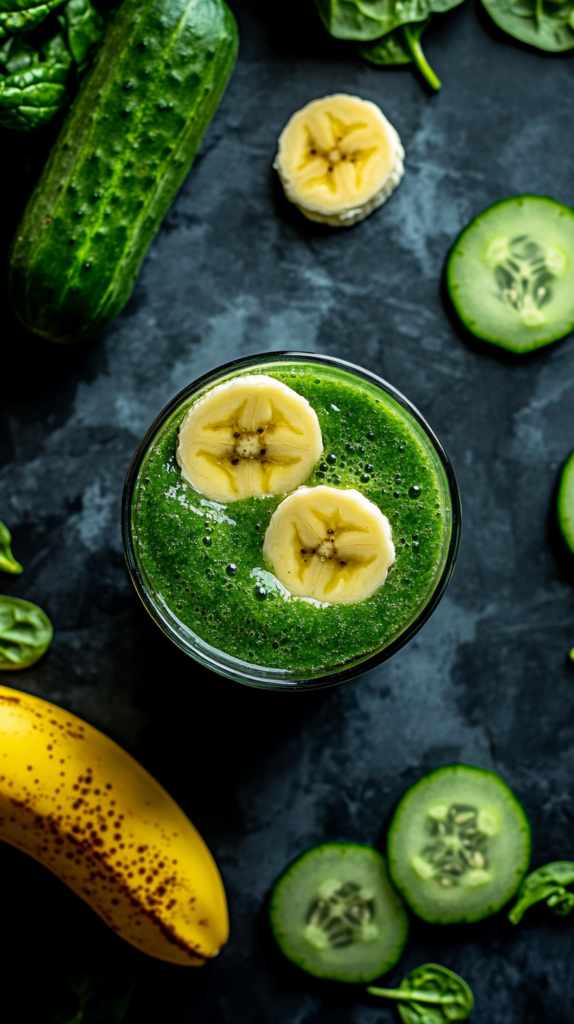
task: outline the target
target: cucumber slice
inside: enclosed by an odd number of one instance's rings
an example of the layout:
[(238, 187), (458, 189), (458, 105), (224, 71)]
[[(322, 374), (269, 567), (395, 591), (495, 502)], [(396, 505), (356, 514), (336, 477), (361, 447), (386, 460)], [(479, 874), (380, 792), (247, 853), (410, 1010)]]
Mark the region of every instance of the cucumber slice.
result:
[(433, 923), (449, 923), (477, 921), (498, 911), (516, 892), (529, 865), (531, 845), (530, 825), (522, 808), (509, 788), (497, 774), (482, 769), (457, 764), (439, 769), (424, 777), (404, 794), (393, 817), (388, 834), (388, 860), (391, 879), (411, 908), (421, 919)]
[(570, 550), (574, 553), (574, 451), (570, 456), (563, 470), (559, 488), (558, 499), (557, 503), (559, 524), (564, 538)]
[(368, 846), (344, 843), (330, 843), (310, 849), (291, 864), (275, 885), (271, 898), (270, 917), (272, 930), (282, 952), (294, 963), (316, 977), (358, 983), (370, 981), (389, 970), (400, 958), (408, 935), (408, 915), (401, 900), (389, 882), (385, 860), (377, 851)]
[(477, 216), (459, 235), (448, 258), (446, 274), (449, 295), (462, 322), (477, 337), (518, 353), (525, 353), (562, 338), (574, 328), (574, 210), (545, 196), (521, 195), (494, 204)]

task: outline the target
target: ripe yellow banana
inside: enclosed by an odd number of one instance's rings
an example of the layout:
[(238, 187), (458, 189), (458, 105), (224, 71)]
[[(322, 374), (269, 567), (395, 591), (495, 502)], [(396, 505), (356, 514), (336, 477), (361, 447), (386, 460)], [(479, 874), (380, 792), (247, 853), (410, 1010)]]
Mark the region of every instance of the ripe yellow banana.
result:
[(366, 599), (385, 581), (389, 568), (396, 558), (389, 521), (376, 505), (355, 489), (341, 490), (324, 485), (311, 488), (301, 487), (282, 502), (271, 517), (264, 539), (263, 555), (272, 564), (275, 576), (295, 596), (311, 598), (326, 603), (357, 603)]
[(22, 692), (0, 685), (0, 838), (40, 861), (92, 907), (116, 933), (144, 953), (177, 964), (198, 966), (217, 954), (228, 937), (228, 917), (224, 890), (216, 865), (200, 835), (172, 798), (135, 760), (105, 735), (63, 709)]
[(383, 203), (400, 182), (404, 172), (404, 151), (398, 134), (376, 104), (348, 94), (335, 94), (312, 101), (293, 115), (281, 133), (274, 165), (279, 174), (286, 196), (308, 219), (338, 227), (350, 226), (361, 220)]
[(322, 450), (322, 437), (317, 415), (306, 399), (284, 384), (264, 374), (253, 374), (233, 379), (215, 387), (192, 404), (180, 427), (177, 458), (186, 480), (209, 499), (223, 503), (257, 495), (281, 493), (293, 490), (307, 479)]

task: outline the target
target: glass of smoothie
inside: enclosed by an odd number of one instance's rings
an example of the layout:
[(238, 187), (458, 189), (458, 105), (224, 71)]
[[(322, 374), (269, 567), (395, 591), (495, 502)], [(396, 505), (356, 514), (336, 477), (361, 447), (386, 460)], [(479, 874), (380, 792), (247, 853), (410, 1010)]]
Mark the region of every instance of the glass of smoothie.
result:
[(445, 591), (455, 566), (461, 527), (460, 496), (451, 463), (439, 441), (416, 408), (393, 387), (369, 371), (334, 357), (296, 352), (277, 352), (234, 360), (191, 383), (163, 409), (142, 439), (129, 470), (124, 491), (122, 522), (125, 553), (133, 583), (146, 609), (165, 634), (192, 658), (221, 675), (252, 686), (274, 689), (313, 689), (338, 684), (371, 669), (403, 647), (430, 617)]

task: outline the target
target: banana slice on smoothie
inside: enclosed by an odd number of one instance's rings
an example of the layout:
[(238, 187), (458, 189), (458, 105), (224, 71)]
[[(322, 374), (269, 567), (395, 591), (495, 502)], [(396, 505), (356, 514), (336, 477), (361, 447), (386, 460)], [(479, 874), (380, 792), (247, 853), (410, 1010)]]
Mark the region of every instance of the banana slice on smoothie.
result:
[(389, 521), (376, 505), (355, 489), (342, 490), (323, 485), (312, 488), (301, 487), (282, 502), (272, 516), (264, 538), (263, 554), (272, 565), (276, 577), (293, 595), (330, 603), (357, 603), (371, 596), (385, 581), (389, 568), (395, 560), (395, 551)]
[(224, 503), (244, 498), (292, 491), (306, 480), (322, 452), (322, 435), (317, 415), (306, 399), (281, 382), (262, 373), (233, 379), (215, 387), (191, 406), (180, 427), (177, 459), (185, 479), (198, 491), (211, 500)]
[(384, 202), (399, 183), (404, 173), (404, 151), (398, 134), (377, 105), (352, 95), (335, 94), (312, 101), (293, 115), (280, 135), (274, 166), (278, 172), (287, 198), (309, 219), (335, 226), (349, 226), (361, 220)]

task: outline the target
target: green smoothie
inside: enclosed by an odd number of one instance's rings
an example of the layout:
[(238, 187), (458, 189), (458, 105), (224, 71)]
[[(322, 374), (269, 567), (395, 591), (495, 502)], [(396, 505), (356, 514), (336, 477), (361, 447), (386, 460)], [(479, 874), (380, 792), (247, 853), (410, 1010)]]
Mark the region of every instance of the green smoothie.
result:
[(367, 599), (354, 604), (329, 604), (292, 596), (278, 581), (262, 553), (266, 527), (285, 494), (232, 501), (224, 505), (205, 498), (183, 479), (176, 457), (179, 428), (188, 409), (202, 392), (192, 395), (163, 422), (144, 455), (135, 481), (131, 507), (131, 542), (141, 578), (161, 616), (171, 619), (184, 637), (195, 638), (237, 661), (282, 671), (295, 680), (325, 675), (379, 651), (401, 635), (419, 617), (444, 574), (453, 529), (450, 486), (434, 445), (416, 419), (382, 388), (347, 371), (316, 362), (268, 362), (246, 367), (210, 383), (255, 373), (272, 376), (308, 400), (320, 422), (324, 453), (304, 484), (309, 488), (323, 483), (340, 489), (355, 488), (378, 507), (390, 522), (396, 555), (384, 584)]

